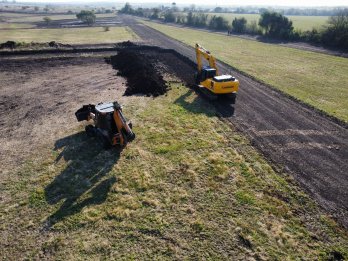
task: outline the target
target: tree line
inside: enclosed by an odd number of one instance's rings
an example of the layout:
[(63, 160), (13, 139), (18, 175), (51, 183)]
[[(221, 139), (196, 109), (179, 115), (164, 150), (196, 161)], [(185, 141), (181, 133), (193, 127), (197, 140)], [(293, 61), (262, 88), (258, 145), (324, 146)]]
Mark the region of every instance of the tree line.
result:
[(209, 15), (203, 12), (191, 11), (187, 13), (179, 12), (174, 2), (171, 7), (163, 8), (141, 8), (133, 9), (129, 3), (127, 3), (119, 12), (153, 19), (157, 19), (165, 22), (176, 23), (199, 28), (207, 28), (219, 31), (226, 31), (229, 33), (243, 34), (258, 35), (281, 40), (292, 41), (301, 41), (328, 46), (342, 48), (348, 50), (348, 9), (339, 9), (336, 14), (331, 16), (326, 25), (319, 29), (314, 29), (305, 31), (295, 30), (292, 22), (289, 18), (278, 12), (266, 10), (263, 10), (258, 21), (252, 21), (248, 22), (244, 17), (234, 19), (231, 24), (223, 16), (217, 15)]

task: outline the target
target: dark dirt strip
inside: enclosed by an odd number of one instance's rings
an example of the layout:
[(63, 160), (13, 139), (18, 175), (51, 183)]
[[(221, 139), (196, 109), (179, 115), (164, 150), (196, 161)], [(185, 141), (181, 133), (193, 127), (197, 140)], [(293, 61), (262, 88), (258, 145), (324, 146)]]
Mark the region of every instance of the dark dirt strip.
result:
[[(233, 73), (240, 81), (240, 90), (234, 108), (226, 102), (216, 102), (215, 106), (223, 117), (227, 119), (239, 130), (249, 136), (252, 143), (257, 148), (272, 162), (286, 172), (292, 174), (299, 183), (318, 203), (332, 214), (344, 227), (348, 228), (348, 131), (345, 125), (340, 124), (303, 104), (299, 103), (283, 94), (242, 74), (235, 71), (226, 64), (218, 63), (222, 73)], [(194, 49), (166, 36), (155, 30), (137, 22), (132, 18), (123, 16), (123, 21), (140, 37), (147, 43), (174, 50), (194, 61), (195, 57)], [(186, 73), (181, 70), (183, 79), (191, 76), (195, 69), (191, 67)]]

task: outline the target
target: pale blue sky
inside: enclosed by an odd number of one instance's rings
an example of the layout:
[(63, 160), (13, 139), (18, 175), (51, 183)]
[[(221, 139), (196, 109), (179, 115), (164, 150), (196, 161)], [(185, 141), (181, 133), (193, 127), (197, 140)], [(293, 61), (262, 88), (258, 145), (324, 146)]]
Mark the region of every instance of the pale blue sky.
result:
[[(228, 5), (239, 6), (252, 5), (281, 6), (348, 6), (348, 0), (295, 0), (265, 0), (261, 1), (253, 0), (235, 0), (231, 1), (225, 0), (216, 1), (206, 0), (176, 0), (175, 2), (178, 4), (188, 4), (190, 3), (198, 5)], [(69, 0), (71, 1), (63, 0), (21, 0), (20, 2), (37, 2), (52, 3), (56, 2), (63, 3), (95, 3), (99, 1), (93, 0), (83, 0), (85, 1), (77, 0)], [(153, 2), (170, 3), (174, 1), (144, 0), (131, 0), (127, 2), (139, 4), (140, 3), (155, 3)], [(107, 1), (101, 1), (99, 2), (105, 2), (124, 3), (128, 1)]]

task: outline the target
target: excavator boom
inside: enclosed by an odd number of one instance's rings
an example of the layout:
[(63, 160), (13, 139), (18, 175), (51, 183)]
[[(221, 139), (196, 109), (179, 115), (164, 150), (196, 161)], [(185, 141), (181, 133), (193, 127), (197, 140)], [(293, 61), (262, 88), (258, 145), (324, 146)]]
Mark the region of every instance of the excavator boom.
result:
[(196, 52), (196, 56), (198, 69), (198, 72), (201, 72), (203, 67), (202, 59), (202, 55), (208, 62), (210, 67), (215, 69), (216, 71), (216, 75), (218, 75), (218, 70), (214, 56), (207, 50), (203, 47), (196, 43), (196, 49), (195, 47)]

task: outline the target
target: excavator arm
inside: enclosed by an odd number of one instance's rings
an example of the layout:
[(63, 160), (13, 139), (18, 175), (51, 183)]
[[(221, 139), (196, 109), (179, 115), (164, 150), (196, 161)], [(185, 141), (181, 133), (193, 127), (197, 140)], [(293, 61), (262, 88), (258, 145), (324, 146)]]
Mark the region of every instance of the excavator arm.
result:
[(218, 69), (217, 67), (215, 58), (212, 56), (210, 52), (198, 44), (196, 42), (195, 49), (196, 51), (197, 67), (199, 74), (202, 70), (203, 65), (202, 60), (202, 55), (208, 62), (210, 67), (215, 69), (216, 71), (216, 75), (220, 75), (218, 73)]

